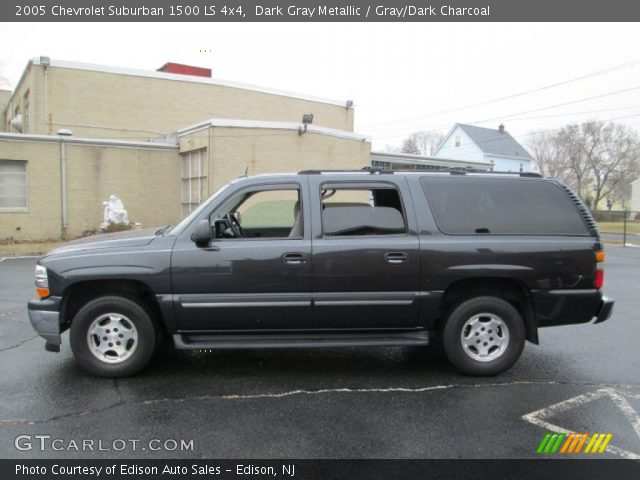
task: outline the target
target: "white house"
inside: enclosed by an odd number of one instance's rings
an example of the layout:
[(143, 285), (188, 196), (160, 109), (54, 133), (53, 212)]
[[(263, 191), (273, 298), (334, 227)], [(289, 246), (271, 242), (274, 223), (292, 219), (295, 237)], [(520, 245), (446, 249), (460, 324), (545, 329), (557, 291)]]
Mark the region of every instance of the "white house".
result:
[(470, 161), (488, 162), (494, 165), (493, 170), (499, 171), (522, 172), (530, 172), (533, 158), (504, 128), (504, 124), (495, 129), (485, 128), (463, 124), (455, 124), (454, 126), (435, 151), (434, 157)]
[(631, 183), (631, 194), (630, 211), (636, 212), (640, 212), (640, 177)]

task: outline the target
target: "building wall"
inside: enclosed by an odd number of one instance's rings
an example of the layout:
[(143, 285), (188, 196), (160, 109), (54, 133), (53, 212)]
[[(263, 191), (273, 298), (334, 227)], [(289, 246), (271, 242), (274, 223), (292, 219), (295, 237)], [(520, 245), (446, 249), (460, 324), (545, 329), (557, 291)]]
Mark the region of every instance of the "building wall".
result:
[(504, 157), (496, 156), (485, 154), (484, 156), (485, 160), (494, 164), (494, 171), (521, 172), (520, 168), (522, 163), (522, 172), (531, 172), (531, 161), (527, 159), (506, 158)]
[(12, 94), (11, 90), (0, 90), (0, 114), (2, 114), (2, 120), (0, 123), (0, 132), (7, 131), (7, 126), (5, 113), (4, 113), (7, 107)]
[(347, 131), (353, 131), (353, 109), (339, 105), (240, 88), (181, 80), (179, 75), (171, 75), (169, 79), (58, 67), (53, 62), (48, 68), (32, 63), (14, 93), (12, 101), (16, 106), (30, 89), (32, 110), (31, 129), (23, 133), (54, 134), (61, 128), (69, 128), (79, 137), (120, 139), (125, 140), (146, 140), (202, 121), (207, 118), (240, 118), (250, 120), (275, 120), (300, 122), (304, 113), (314, 113), (314, 124)]
[(62, 227), (61, 191), (61, 145), (58, 137), (38, 137), (17, 135), (0, 137), (0, 160), (27, 161), (28, 211), (0, 211), (0, 239), (31, 240), (74, 238), (96, 229), (103, 220), (103, 202), (113, 194), (122, 199), (131, 222), (139, 222), (146, 227), (175, 223), (187, 213), (181, 204), (184, 182), (181, 178), (181, 164), (190, 152), (198, 152), (198, 159), (202, 158), (202, 180), (195, 183), (202, 196), (198, 200), (203, 201), (226, 183), (247, 171), (250, 175), (266, 173), (291, 172), (307, 169), (360, 169), (370, 163), (370, 142), (359, 138), (349, 138), (312, 132), (299, 135), (295, 129), (216, 127), (210, 126), (181, 136), (179, 148), (144, 146), (133, 147), (116, 145), (111, 141), (96, 142), (70, 138), (65, 142), (67, 179), (68, 226), (64, 233)]
[[(466, 160), (481, 161), (485, 160), (483, 152), (461, 128), (457, 127), (455, 130), (438, 149), (433, 157), (440, 158)], [(460, 137), (460, 146), (456, 148), (455, 143), (458, 136)]]
[(160, 226), (177, 222), (180, 218), (179, 175), (179, 164), (177, 150), (152, 150), (141, 148), (123, 148), (83, 145), (74, 145), (67, 149), (68, 202), (68, 223), (67, 236), (71, 238), (79, 236), (86, 231), (96, 229), (103, 219), (104, 206), (101, 204), (113, 194), (122, 200), (128, 213), (129, 221), (133, 223), (140, 222), (143, 227)]
[(307, 169), (360, 169), (370, 164), (370, 142), (359, 139), (344, 138), (312, 132), (300, 135), (294, 130), (286, 130), (263, 128), (209, 127), (180, 137), (180, 153), (205, 148), (208, 166), (207, 193), (211, 195), (229, 181), (247, 172), (249, 175), (294, 172)]
[[(66, 144), (67, 172), (68, 227), (64, 234), (65, 238), (75, 238), (90, 230), (95, 230), (103, 220), (103, 202), (113, 193), (123, 201), (131, 222), (140, 222), (145, 227), (175, 223), (180, 217), (179, 160), (177, 149), (135, 148), (102, 145)], [(27, 160), (28, 207), (26, 212), (0, 212), (0, 239), (31, 240), (58, 239), (63, 235), (61, 202), (60, 143), (56, 137), (46, 141), (27, 139), (21, 140), (0, 138), (0, 160)]]
[(60, 182), (60, 157), (59, 144), (42, 142), (5, 140), (0, 137), (0, 160), (26, 161), (28, 204), (27, 211), (4, 212), (0, 210), (0, 239), (28, 240), (61, 238)]

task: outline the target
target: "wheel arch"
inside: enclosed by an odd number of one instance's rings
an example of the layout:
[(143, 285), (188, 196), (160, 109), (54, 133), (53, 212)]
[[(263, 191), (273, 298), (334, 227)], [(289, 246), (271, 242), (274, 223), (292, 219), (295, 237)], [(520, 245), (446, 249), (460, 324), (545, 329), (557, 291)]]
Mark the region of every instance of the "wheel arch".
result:
[(538, 329), (531, 292), (525, 283), (517, 279), (502, 277), (474, 277), (453, 281), (445, 290), (442, 298), (439, 316), (438, 328), (442, 327), (449, 311), (463, 301), (473, 297), (484, 296), (495, 296), (506, 300), (517, 309), (523, 319), (527, 340), (535, 344), (539, 344)]
[(96, 298), (107, 295), (120, 295), (138, 300), (147, 306), (153, 321), (163, 334), (168, 333), (161, 309), (154, 293), (148, 285), (141, 281), (129, 279), (110, 279), (106, 280), (89, 280), (77, 282), (67, 287), (63, 293), (61, 308), (61, 321), (64, 329), (68, 328), (79, 310), (88, 302)]

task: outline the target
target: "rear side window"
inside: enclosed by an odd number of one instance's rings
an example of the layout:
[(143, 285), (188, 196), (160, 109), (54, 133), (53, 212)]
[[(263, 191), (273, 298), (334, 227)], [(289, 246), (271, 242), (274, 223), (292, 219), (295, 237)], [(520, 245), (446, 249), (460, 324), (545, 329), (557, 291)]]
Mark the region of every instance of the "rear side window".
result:
[(399, 193), (395, 188), (322, 188), (322, 214), (323, 232), (325, 236), (383, 235), (405, 233), (407, 229), (404, 218), (402, 205)]
[(567, 235), (590, 235), (579, 212), (563, 190), (551, 182), (534, 180), (457, 177), (422, 177), (422, 182), (438, 226), (443, 233), (467, 235), (472, 234)]

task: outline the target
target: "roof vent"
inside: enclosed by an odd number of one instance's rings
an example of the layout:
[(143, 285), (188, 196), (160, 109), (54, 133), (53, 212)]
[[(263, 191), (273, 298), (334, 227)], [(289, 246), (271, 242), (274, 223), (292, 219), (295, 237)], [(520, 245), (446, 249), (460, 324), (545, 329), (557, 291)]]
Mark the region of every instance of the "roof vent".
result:
[(498, 130), (500, 133), (504, 133), (505, 132), (505, 128), (504, 124), (501, 123), (498, 128)]

